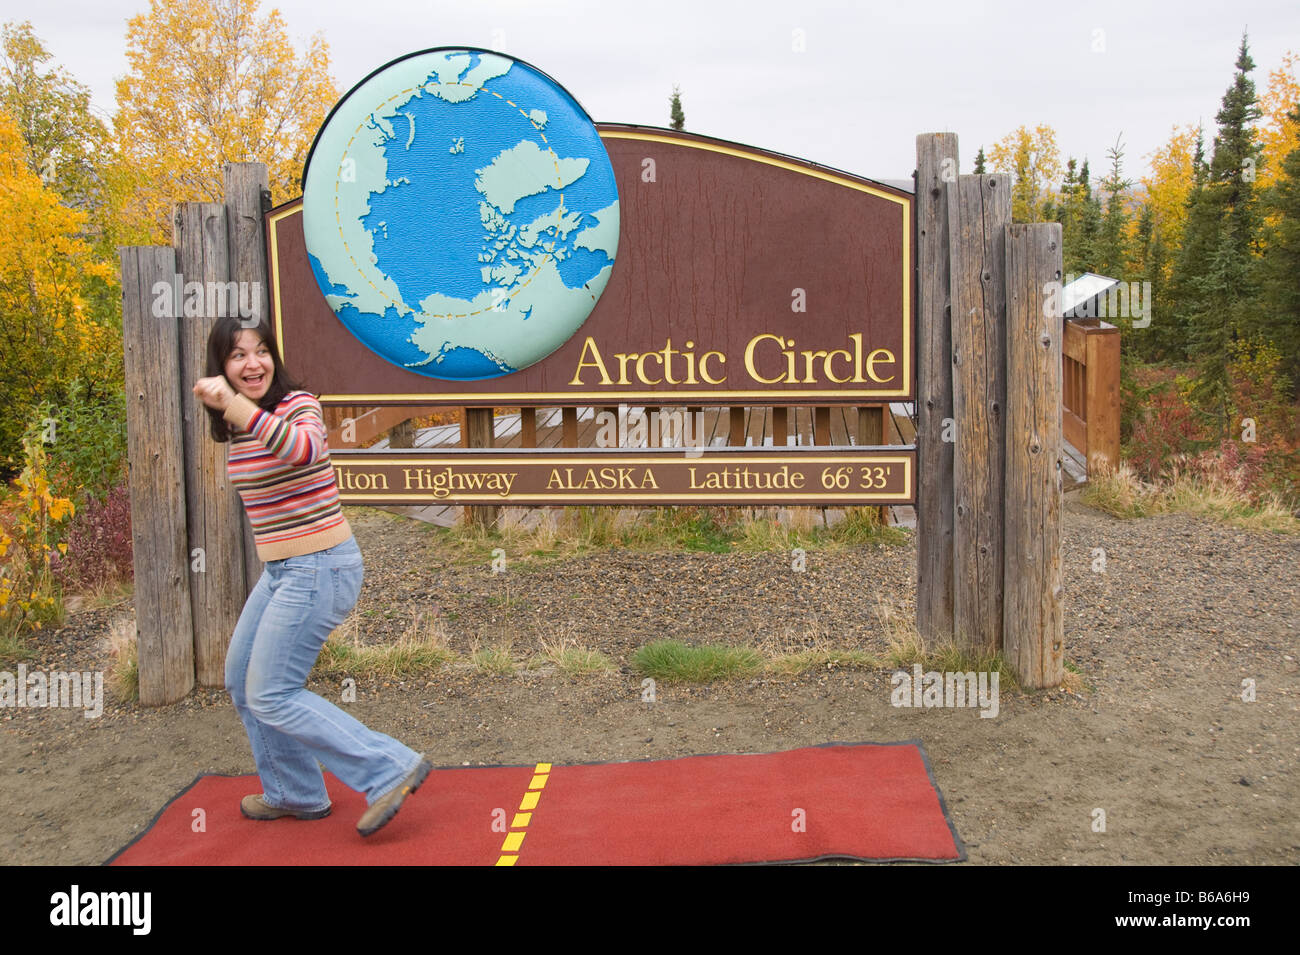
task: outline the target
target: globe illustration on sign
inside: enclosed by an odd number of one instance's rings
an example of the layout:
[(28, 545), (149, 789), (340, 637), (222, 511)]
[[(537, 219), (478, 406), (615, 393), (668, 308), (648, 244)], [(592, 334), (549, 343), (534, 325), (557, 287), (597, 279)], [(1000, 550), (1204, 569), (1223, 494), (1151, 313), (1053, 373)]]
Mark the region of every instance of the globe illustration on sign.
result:
[(585, 321), (610, 278), (617, 249), (620, 222), (617, 187), (606, 151), (590, 118), (565, 90), (535, 68), (497, 53), (473, 49), (439, 49), (407, 56), (376, 71), (342, 99), (319, 132), (304, 173), (303, 226), (311, 267), (328, 304), (353, 337), (393, 364), (437, 379), (466, 381), (498, 377), (530, 366), (563, 345)]

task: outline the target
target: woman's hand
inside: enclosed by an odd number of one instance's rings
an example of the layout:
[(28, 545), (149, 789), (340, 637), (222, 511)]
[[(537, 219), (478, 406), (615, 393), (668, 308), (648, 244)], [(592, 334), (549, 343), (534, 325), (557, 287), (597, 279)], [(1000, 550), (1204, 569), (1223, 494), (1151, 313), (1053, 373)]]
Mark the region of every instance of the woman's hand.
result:
[(217, 411), (224, 412), (235, 393), (223, 376), (199, 378), (193, 389), (193, 393), (207, 406)]

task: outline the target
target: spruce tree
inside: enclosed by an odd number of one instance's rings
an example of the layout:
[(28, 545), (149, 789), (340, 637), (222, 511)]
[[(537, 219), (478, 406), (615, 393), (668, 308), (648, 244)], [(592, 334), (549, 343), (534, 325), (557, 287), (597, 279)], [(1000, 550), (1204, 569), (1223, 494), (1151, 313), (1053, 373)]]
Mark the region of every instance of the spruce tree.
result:
[(1156, 305), (1152, 300), (1167, 257), (1159, 231), (1155, 226), (1154, 210), (1149, 202), (1144, 202), (1139, 213), (1133, 260), (1133, 267), (1139, 282), (1145, 282), (1143, 304), (1148, 310), (1149, 326), (1143, 329), (1131, 329), (1127, 346), (1134, 356), (1143, 361), (1158, 360), (1163, 357), (1160, 336), (1162, 314), (1157, 314)]
[(680, 90), (675, 84), (670, 101), (670, 113), (671, 129), (678, 131), (684, 131), (684, 114), (681, 103), (681, 97)]
[(1094, 270), (1104, 275), (1121, 280), (1126, 276), (1128, 255), (1126, 231), (1128, 216), (1125, 206), (1125, 193), (1132, 183), (1122, 178), (1122, 166), (1123, 150), (1121, 142), (1117, 139), (1116, 145), (1108, 150), (1111, 166), (1110, 172), (1100, 185), (1107, 195), (1105, 215), (1101, 221), (1097, 239)]
[(1190, 356), (1199, 363), (1195, 395), (1220, 418), (1222, 433), (1227, 435), (1231, 414), (1228, 369), (1232, 347), (1242, 336), (1257, 301), (1252, 285), (1260, 227), (1253, 179), (1262, 155), (1254, 126), (1260, 115), (1254, 85), (1247, 75), (1254, 67), (1244, 34), (1236, 62), (1236, 73), (1217, 114), (1218, 131), (1206, 182), (1188, 218), (1188, 235), (1203, 263), (1197, 269), (1194, 262), (1184, 276), (1189, 291), (1186, 313), (1189, 329)]
[(1077, 161), (1072, 157), (1067, 160), (1065, 175), (1059, 191), (1059, 199), (1056, 205), (1057, 219), (1062, 225), (1063, 259), (1063, 267), (1066, 274), (1075, 274), (1079, 271), (1077, 254), (1078, 231), (1081, 211), (1079, 199), (1079, 187), (1077, 175)]
[(981, 145), (975, 157), (974, 174), (979, 175), (986, 174), (986, 160), (984, 151)]
[[(1256, 269), (1261, 301), (1255, 317), (1255, 327), (1277, 347), (1282, 357), (1282, 370), (1287, 376), (1290, 396), (1300, 395), (1300, 147), (1285, 156), (1275, 184), (1262, 196), (1266, 214), (1275, 224), (1269, 231), (1269, 240)], [(1294, 122), (1300, 122), (1300, 107), (1291, 114)]]
[(1077, 188), (1078, 200), (1078, 223), (1075, 262), (1078, 272), (1091, 271), (1095, 272), (1097, 268), (1097, 248), (1101, 226), (1101, 211), (1100, 200), (1092, 194), (1088, 159), (1085, 158), (1080, 170)]
[(1195, 277), (1204, 274), (1207, 268), (1209, 232), (1207, 217), (1209, 210), (1202, 201), (1208, 176), (1208, 165), (1205, 160), (1203, 127), (1198, 132), (1192, 163), (1192, 184), (1186, 203), (1187, 215), (1171, 274), (1168, 289), (1156, 289), (1160, 312), (1160, 323), (1155, 335), (1164, 358), (1171, 361), (1186, 361), (1191, 349), (1188, 317), (1195, 304), (1192, 282)]

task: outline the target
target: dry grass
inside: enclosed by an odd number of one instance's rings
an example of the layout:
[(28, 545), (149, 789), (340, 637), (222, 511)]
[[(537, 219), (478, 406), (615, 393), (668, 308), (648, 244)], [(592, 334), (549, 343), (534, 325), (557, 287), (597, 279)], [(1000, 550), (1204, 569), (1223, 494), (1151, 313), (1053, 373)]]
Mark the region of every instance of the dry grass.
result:
[(1300, 533), (1300, 522), (1276, 495), (1255, 503), (1243, 492), (1223, 481), (1193, 477), (1185, 473), (1175, 472), (1167, 483), (1155, 484), (1142, 481), (1126, 463), (1114, 471), (1093, 475), (1081, 494), (1081, 502), (1120, 518), (1138, 518), (1164, 513), (1191, 513), (1256, 532)]
[(877, 598), (875, 612), (877, 619), (885, 633), (888, 646), (886, 661), (893, 669), (905, 669), (919, 663), (925, 671), (954, 672), (998, 672), (1000, 685), (1012, 690), (1019, 685), (1013, 667), (997, 652), (973, 651), (951, 640), (936, 646), (928, 646), (916, 627), (914, 620), (905, 616), (881, 598)]
[(544, 638), (538, 639), (541, 650), (540, 659), (553, 665), (568, 675), (579, 676), (592, 673), (613, 671), (616, 667), (611, 659), (598, 651), (578, 646), (576, 639), (566, 633), (549, 640)]
[(478, 670), (483, 673), (502, 675), (514, 673), (517, 668), (513, 656), (511, 642), (490, 646), (482, 646), (478, 640), (473, 640), (471, 644), (469, 659), (469, 663)]
[(401, 678), (430, 673), (455, 660), (457, 655), (449, 648), (447, 637), (440, 618), (433, 614), (418, 614), (396, 642), (382, 645), (364, 645), (360, 640), (358, 616), (352, 615), (335, 631), (323, 646), (312, 674), (318, 676), (352, 676), (358, 678)]
[(131, 702), (139, 700), (139, 673), (137, 635), (134, 617), (121, 617), (112, 621), (107, 639), (110, 661), (106, 676), (109, 689), (119, 700)]
[(800, 634), (788, 628), (780, 636), (768, 635), (757, 648), (766, 659), (765, 671), (777, 675), (794, 675), (817, 670), (843, 668), (876, 669), (883, 665), (881, 659), (867, 651), (835, 647), (829, 633), (822, 629)]

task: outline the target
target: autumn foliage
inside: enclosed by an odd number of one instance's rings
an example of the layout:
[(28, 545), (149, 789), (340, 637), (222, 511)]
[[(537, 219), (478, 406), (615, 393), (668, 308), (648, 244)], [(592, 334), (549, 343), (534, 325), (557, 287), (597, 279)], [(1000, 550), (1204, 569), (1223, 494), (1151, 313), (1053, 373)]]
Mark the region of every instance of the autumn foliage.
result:
[(103, 587), (130, 571), (130, 499), (126, 490), (123, 352), (117, 247), (171, 243), (171, 210), (182, 201), (220, 201), (226, 162), (257, 161), (267, 165), (274, 202), (297, 196), (303, 164), (313, 136), (339, 95), (331, 77), (328, 45), (318, 35), (296, 50), (279, 12), (260, 13), (258, 0), (149, 0), (148, 10), (123, 24), (128, 71), (117, 83), (115, 112), (108, 123), (91, 107), (89, 90), (53, 60), (28, 23), (6, 23), (0, 31), (0, 219), (6, 231), (0, 246), (0, 506), (0, 659), (11, 652), (22, 632), (60, 615), (62, 587)]
[(278, 10), (259, 20), (257, 0), (200, 0), (183, 4), (170, 0), (151, 0), (149, 12), (130, 19), (126, 35), (129, 72), (117, 85), (116, 139), (123, 166), (133, 173), (132, 199), (122, 209), (123, 216), (147, 230), (155, 242), (169, 241), (171, 208), (181, 201), (220, 201), (223, 195), (223, 163), (255, 160), (267, 165), (274, 203), (298, 196), (302, 168), (313, 137), (339, 95), (329, 74), (329, 51), (323, 39), (316, 35), (301, 54), (295, 52)]

